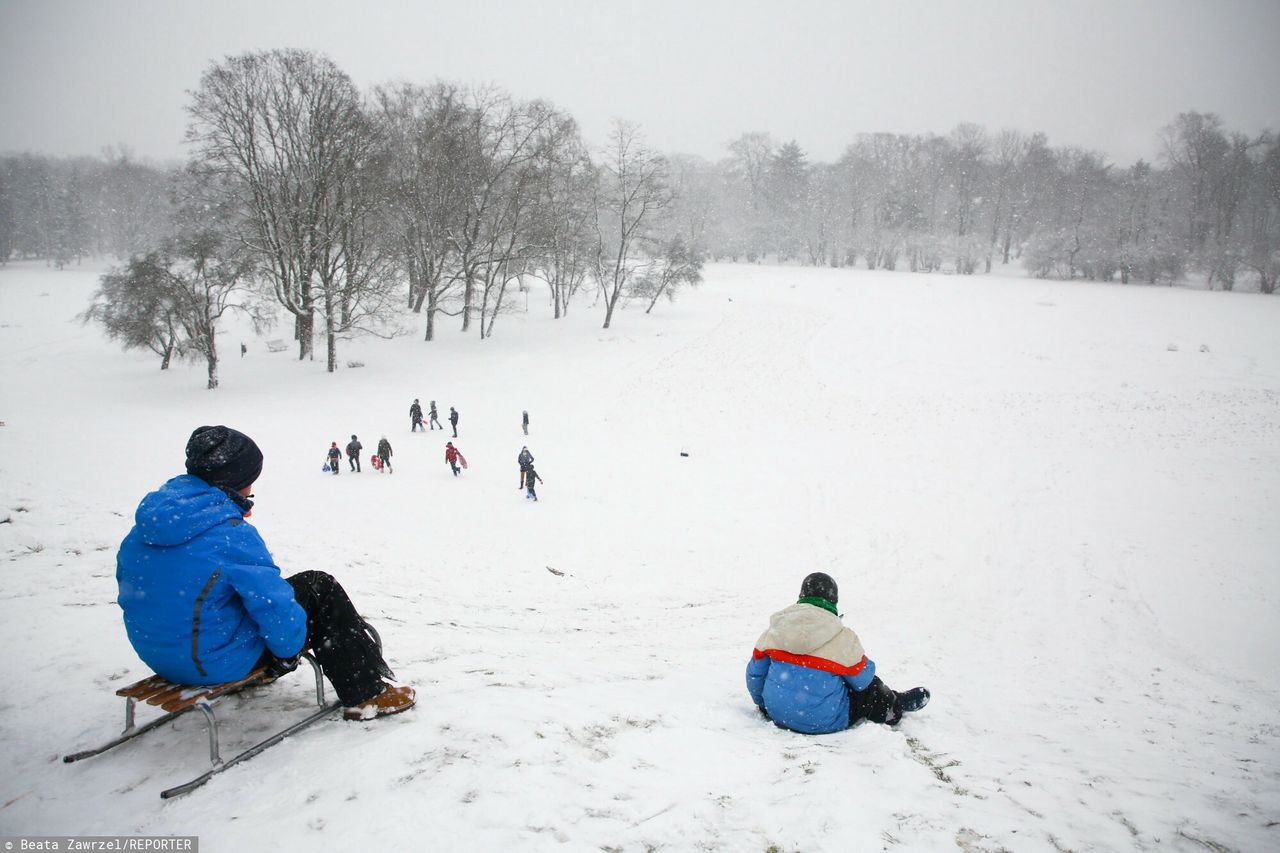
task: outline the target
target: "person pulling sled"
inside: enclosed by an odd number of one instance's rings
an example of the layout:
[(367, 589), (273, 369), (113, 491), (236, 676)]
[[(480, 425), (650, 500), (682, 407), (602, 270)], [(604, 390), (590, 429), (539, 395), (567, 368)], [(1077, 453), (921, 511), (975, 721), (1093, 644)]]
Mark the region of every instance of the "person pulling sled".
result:
[(468, 466), (465, 458), (452, 442), (447, 442), (445, 452), (445, 462), (450, 465), (455, 478), (460, 474), (459, 465), (464, 469)]

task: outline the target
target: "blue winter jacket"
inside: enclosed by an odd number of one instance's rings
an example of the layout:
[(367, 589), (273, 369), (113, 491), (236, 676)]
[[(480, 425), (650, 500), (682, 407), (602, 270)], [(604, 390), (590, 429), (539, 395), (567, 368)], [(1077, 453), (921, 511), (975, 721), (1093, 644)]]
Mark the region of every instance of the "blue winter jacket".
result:
[(806, 734), (820, 734), (843, 730), (849, 726), (850, 690), (862, 691), (872, 682), (875, 672), (874, 662), (867, 658), (855, 633), (841, 624), (839, 616), (820, 607), (805, 603), (798, 603), (772, 615), (770, 626), (757, 642), (746, 671), (747, 688), (754, 702), (779, 726)]
[(128, 637), (139, 657), (158, 674), (177, 683), (212, 684), (241, 678), (251, 670), (266, 648), (279, 657), (291, 657), (301, 651), (306, 637), (306, 615), (254, 527), (245, 520), (240, 509), (223, 491), (190, 474), (175, 477), (143, 499), (135, 515), (135, 525), (121, 544), (117, 559), (118, 603), (123, 611)]

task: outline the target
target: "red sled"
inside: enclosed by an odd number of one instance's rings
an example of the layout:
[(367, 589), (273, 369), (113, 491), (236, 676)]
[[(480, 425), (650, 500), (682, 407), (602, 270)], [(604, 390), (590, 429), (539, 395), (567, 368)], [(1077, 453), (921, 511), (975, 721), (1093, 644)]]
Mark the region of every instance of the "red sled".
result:
[(467, 469), (468, 465), (466, 459), (459, 451), (458, 456), (459, 463), (462, 469)]
[(380, 471), (383, 469), (383, 461), (381, 457), (375, 454), (371, 459), (371, 463), (374, 469)]

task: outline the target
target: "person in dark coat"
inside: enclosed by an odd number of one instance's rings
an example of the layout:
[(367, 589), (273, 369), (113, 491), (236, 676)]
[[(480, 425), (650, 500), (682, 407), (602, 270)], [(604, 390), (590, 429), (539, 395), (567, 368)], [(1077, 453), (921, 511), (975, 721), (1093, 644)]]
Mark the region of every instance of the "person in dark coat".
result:
[(518, 456), (518, 462), (520, 473), (520, 484), (517, 488), (524, 488), (526, 472), (531, 468), (535, 459), (525, 445)]
[(524, 435), (528, 436), (529, 422), (529, 416), (527, 410), (522, 412), (522, 427)]
[(377, 451), (377, 455), (381, 460), (383, 468), (389, 473), (393, 473), (391, 466), (392, 448), (387, 438), (383, 435), (378, 444)]
[(411, 432), (415, 432), (419, 428), (423, 428), (423, 413), (418, 399), (415, 398), (409, 409), (409, 413), (411, 418)]
[(538, 499), (535, 489), (535, 484), (543, 481), (531, 465), (524, 473), (524, 480), (526, 487), (526, 500), (530, 499), (536, 502)]
[(346, 447), (346, 452), (352, 472), (361, 472), (360, 459), (359, 455), (362, 449), (362, 444), (358, 441), (357, 436), (353, 434), (350, 441)]
[(331, 446), (327, 452), (328, 463), (331, 471), (334, 475), (340, 474), (340, 469), (341, 451), (336, 442), (331, 442)]
[(449, 418), (453, 431), (453, 437), (458, 437), (457, 430), (457, 426), (459, 421), (459, 417), (458, 413), (454, 407), (450, 407), (450, 414)]
[(118, 601), (129, 640), (140, 658), (159, 675), (178, 684), (210, 685), (241, 679), (262, 664), (275, 676), (295, 668), (301, 653), (309, 649), (334, 687), (348, 719), (368, 719), (409, 709), (416, 699), (413, 688), (388, 684), (393, 677), (375, 638), (339, 583), (324, 571), (305, 571), (284, 579), (257, 530), (247, 521), (253, 508), (252, 489), (262, 470), (263, 455), (251, 437), (222, 425), (198, 427), (186, 445), (186, 473), (169, 480), (142, 500), (135, 514), (135, 524), (120, 546), (117, 558)]
[(434, 400), (430, 401), (429, 410), (429, 424), (432, 431), (437, 428), (444, 429), (438, 418), (436, 403)]
[(887, 687), (876, 674), (875, 663), (866, 657), (858, 636), (843, 624), (836, 608), (839, 593), (835, 580), (822, 572), (810, 574), (803, 580), (798, 602), (772, 615), (769, 627), (757, 642), (746, 671), (747, 690), (759, 710), (779, 727), (806, 734), (822, 734), (842, 730), (864, 720), (893, 725), (900, 721), (904, 713), (923, 709), (930, 697), (929, 691), (921, 686), (900, 694)]

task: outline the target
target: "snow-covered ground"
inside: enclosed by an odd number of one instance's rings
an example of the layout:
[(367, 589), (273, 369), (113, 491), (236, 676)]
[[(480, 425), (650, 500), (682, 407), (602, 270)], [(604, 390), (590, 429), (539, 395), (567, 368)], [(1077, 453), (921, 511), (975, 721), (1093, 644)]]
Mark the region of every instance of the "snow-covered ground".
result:
[[(73, 319), (96, 284), (94, 272), (11, 263), (0, 274), (0, 673), (0, 834), (199, 834), (202, 851), (279, 850), (1273, 850), (1280, 847), (1280, 337), (1280, 298), (1181, 289), (752, 266), (710, 266), (703, 288), (647, 316), (633, 306), (605, 332), (589, 299), (555, 322), (540, 290), (487, 341), (446, 328), (437, 340), (351, 341), (340, 355), (365, 365), (331, 375), (232, 326), (223, 337), (222, 388), (206, 392), (200, 365), (159, 372), (157, 358), (120, 350)], [(286, 573), (319, 567), (335, 574), (383, 634), (392, 667), (419, 692), (414, 711), (369, 723), (324, 722), (172, 802), (157, 793), (202, 771), (208, 759), (202, 723), (194, 714), (106, 755), (65, 766), (59, 756), (104, 742), (121, 728), (123, 704), (112, 691), (147, 674), (128, 646), (115, 600), (114, 552), (142, 495), (181, 470), (186, 436), (199, 424), (226, 423), (252, 434), (267, 455), (253, 518)], [(890, 686), (929, 685), (933, 703), (895, 729), (870, 725), (822, 738), (790, 734), (759, 719), (745, 691), (743, 669), (770, 613), (794, 602), (802, 576), (818, 569), (838, 578), (842, 610)], [(227, 701), (224, 754), (253, 742), (312, 701), (304, 673)], [(323, 475), (324, 448), (355, 433), (370, 450), (384, 433), (394, 445), (395, 474)], [(410, 434), (407, 409), (414, 396), (461, 412), (459, 444), (471, 467), (455, 480), (444, 462), (442, 433)], [(527, 442), (545, 479), (536, 505), (517, 491), (516, 453)]]

